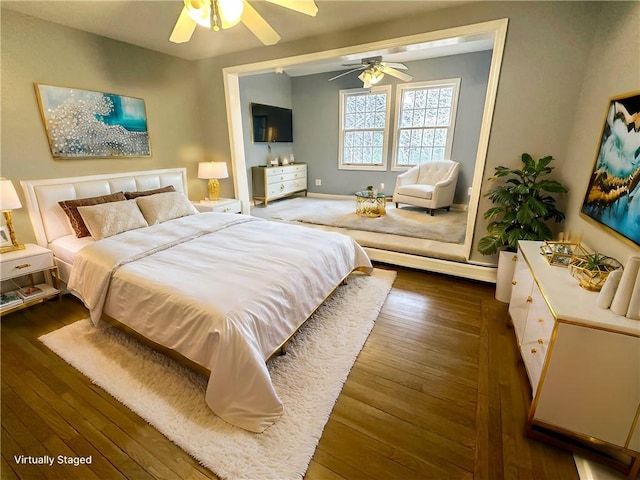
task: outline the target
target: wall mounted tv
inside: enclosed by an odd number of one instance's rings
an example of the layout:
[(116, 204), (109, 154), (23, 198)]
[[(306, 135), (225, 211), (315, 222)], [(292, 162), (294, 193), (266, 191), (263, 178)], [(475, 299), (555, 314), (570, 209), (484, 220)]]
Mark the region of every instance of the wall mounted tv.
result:
[(292, 113), (291, 109), (254, 103), (251, 103), (252, 135), (253, 143), (293, 142)]

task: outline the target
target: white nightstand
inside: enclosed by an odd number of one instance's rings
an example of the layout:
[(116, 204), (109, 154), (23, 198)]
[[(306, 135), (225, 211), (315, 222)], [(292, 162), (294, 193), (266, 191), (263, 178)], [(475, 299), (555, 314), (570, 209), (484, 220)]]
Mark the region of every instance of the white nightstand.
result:
[(241, 213), (241, 202), (237, 199), (221, 198), (216, 201), (211, 201), (205, 200), (192, 202), (199, 212), (208, 212), (231, 213)]
[[(3, 300), (7, 299), (6, 295), (18, 297), (20, 301), (11, 301), (0, 305), (0, 314), (4, 315), (11, 312), (42, 302), (47, 299), (60, 295), (58, 271), (53, 258), (53, 253), (48, 249), (32, 244), (26, 244), (24, 249), (0, 254), (0, 278), (1, 282), (28, 276), (30, 281), (29, 287), (37, 287), (36, 291), (24, 297), (17, 295), (18, 290), (23, 291), (17, 285), (13, 288), (9, 288), (3, 291)], [(35, 284), (33, 276), (38, 273), (49, 273), (53, 286), (47, 283)]]

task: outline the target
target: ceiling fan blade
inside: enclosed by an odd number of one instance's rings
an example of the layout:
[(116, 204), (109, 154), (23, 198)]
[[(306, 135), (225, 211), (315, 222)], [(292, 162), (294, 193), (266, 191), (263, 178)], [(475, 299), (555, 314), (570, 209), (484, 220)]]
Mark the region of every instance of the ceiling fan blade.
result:
[(311, 16), (315, 17), (317, 13), (318, 8), (314, 0), (265, 0), (274, 4)]
[(265, 45), (272, 45), (277, 43), (281, 38), (278, 34), (248, 2), (244, 0), (244, 9), (241, 18), (242, 23)]
[(394, 63), (382, 62), (383, 66), (388, 67), (390, 67), (396, 69), (407, 70), (408, 68), (407, 66), (401, 63)]
[(192, 20), (188, 13), (187, 8), (183, 7), (169, 39), (172, 43), (184, 43), (189, 41), (196, 27), (196, 22)]
[(361, 66), (358, 68), (356, 68), (342, 73), (329, 79), (328, 81), (330, 81), (334, 80), (343, 76), (345, 76), (354, 72), (362, 70), (366, 68), (365, 66)]
[(388, 67), (389, 66), (385, 66), (381, 69), (384, 73), (405, 81), (410, 81), (414, 78), (412, 76), (405, 73), (399, 71), (394, 68)]

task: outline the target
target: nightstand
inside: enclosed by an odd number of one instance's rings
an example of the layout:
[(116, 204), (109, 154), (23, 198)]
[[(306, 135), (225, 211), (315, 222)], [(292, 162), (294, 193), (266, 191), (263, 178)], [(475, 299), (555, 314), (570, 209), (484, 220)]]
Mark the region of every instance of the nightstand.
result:
[[(0, 280), (4, 282), (23, 277), (29, 277), (29, 287), (21, 288), (16, 284), (14, 288), (10, 288), (3, 292), (0, 302), (0, 314), (4, 315), (9, 313), (44, 301), (55, 296), (60, 297), (58, 270), (54, 262), (52, 251), (34, 244), (26, 244), (24, 249), (0, 254)], [(46, 283), (35, 284), (33, 275), (38, 273), (49, 274), (53, 285)]]
[(241, 213), (241, 202), (237, 199), (221, 198), (216, 201), (205, 200), (192, 202), (193, 204), (199, 212), (208, 212), (231, 213)]

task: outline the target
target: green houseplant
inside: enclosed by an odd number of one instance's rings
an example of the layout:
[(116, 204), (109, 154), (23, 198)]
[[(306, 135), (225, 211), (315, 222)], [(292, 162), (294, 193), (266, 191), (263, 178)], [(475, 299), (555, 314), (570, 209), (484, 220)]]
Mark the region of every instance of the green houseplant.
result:
[(505, 178), (505, 182), (495, 186), (484, 195), (495, 205), (484, 213), (484, 218), (492, 221), (487, 226), (487, 235), (479, 240), (478, 251), (485, 255), (491, 255), (503, 250), (516, 252), (518, 240), (550, 240), (553, 234), (547, 225), (548, 220), (562, 221), (566, 216), (556, 207), (556, 199), (553, 194), (567, 193), (567, 189), (559, 182), (545, 178), (555, 168), (550, 165), (554, 157), (548, 155), (536, 161), (527, 153), (523, 153), (521, 157), (522, 166), (518, 170), (502, 166), (495, 167), (495, 175), (488, 180), (493, 181)]

